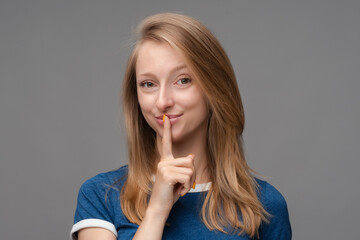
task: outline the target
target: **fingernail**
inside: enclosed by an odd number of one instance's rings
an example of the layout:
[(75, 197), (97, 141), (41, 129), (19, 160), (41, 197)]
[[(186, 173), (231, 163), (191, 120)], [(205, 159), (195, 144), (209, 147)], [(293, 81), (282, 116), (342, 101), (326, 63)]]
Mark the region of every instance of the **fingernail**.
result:
[(187, 155), (193, 159), (195, 155), (193, 153), (189, 153), (191, 154)]
[(194, 182), (192, 186), (193, 189), (195, 189), (196, 183)]
[(165, 114), (163, 114), (163, 119), (162, 119), (164, 123), (165, 121)]

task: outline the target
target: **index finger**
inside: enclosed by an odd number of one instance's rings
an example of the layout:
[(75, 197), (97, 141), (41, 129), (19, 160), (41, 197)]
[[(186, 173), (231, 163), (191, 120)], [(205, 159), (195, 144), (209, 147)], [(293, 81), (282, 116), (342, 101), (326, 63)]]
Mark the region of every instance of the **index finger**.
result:
[(171, 126), (169, 118), (164, 114), (163, 117), (164, 125), (162, 141), (162, 158), (170, 159), (173, 158), (172, 149), (171, 129)]

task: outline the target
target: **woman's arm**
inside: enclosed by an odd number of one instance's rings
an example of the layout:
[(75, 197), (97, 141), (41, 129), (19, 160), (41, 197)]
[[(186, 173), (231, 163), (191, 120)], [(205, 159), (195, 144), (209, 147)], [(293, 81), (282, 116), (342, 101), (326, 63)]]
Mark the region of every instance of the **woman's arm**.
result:
[(186, 157), (174, 159), (172, 152), (171, 128), (169, 118), (164, 116), (164, 130), (162, 140), (162, 148), (161, 159), (157, 168), (156, 179), (154, 184), (149, 202), (144, 218), (139, 227), (133, 239), (161, 240), (163, 233), (165, 224), (174, 203), (178, 200), (181, 195), (185, 195), (191, 188), (195, 180), (194, 156), (190, 155)]
[(108, 230), (103, 228), (102, 228), (91, 227), (80, 230), (78, 233), (78, 240), (116, 240), (116, 236), (112, 232)]
[[(186, 194), (190, 189), (195, 179), (195, 172), (193, 156), (178, 158), (174, 159), (172, 153), (171, 130), (170, 122), (167, 117), (164, 126), (164, 132), (162, 140), (161, 159), (158, 165), (155, 182), (153, 186), (148, 206), (146, 210), (145, 215), (136, 232), (133, 239), (161, 240), (166, 222), (174, 203), (178, 200), (180, 196)], [(79, 211), (76, 215), (77, 224), (81, 220), (94, 218), (100, 221), (105, 221), (109, 223), (108, 229), (100, 224), (96, 225), (100, 227), (89, 226), (78, 230), (77, 237), (73, 236), (74, 239), (83, 240), (113, 240), (117, 239), (115, 226), (113, 226), (112, 217), (107, 204), (103, 201), (89, 201), (92, 199), (98, 200), (103, 198), (106, 189), (99, 187), (98, 180), (89, 182), (88, 180), (81, 188), (79, 192), (78, 203)]]
[(165, 215), (161, 216), (157, 215), (157, 212), (153, 211), (149, 211), (149, 209), (147, 209), (146, 214), (135, 235), (133, 239), (141, 239), (154, 240), (161, 239), (162, 237), (163, 232), (165, 224), (167, 218), (168, 217), (164, 218)]

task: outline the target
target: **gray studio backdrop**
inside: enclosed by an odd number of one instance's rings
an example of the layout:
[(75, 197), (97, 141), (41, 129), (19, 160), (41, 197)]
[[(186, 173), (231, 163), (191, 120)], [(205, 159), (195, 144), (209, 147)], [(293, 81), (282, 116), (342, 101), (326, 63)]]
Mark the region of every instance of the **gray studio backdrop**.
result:
[(247, 158), (251, 166), (263, 175), (270, 177), (269, 181), (281, 191), (287, 200), (295, 239), (358, 239), (360, 189), (360, 126), (360, 0), (315, 0), (297, 1), (293, 0), (201, 1), (159, 1), (15, 0), (0, 0), (0, 219), (0, 239), (7, 240), (29, 239), (67, 239), (72, 224), (78, 190), (82, 182), (98, 173), (117, 168), (127, 162), (124, 130), (119, 112), (118, 95), (126, 61), (131, 45), (131, 32), (138, 22), (146, 16), (164, 11), (181, 12), (198, 18), (214, 32), (226, 49), (234, 65), (245, 107), (246, 120), (245, 141)]

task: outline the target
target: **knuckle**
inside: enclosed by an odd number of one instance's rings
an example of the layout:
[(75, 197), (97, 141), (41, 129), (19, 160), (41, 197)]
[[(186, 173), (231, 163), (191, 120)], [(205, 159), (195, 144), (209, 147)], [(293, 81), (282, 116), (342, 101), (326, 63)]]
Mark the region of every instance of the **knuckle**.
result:
[(166, 182), (171, 182), (172, 180), (171, 175), (167, 173), (164, 173), (163, 178)]
[(167, 170), (167, 166), (163, 163), (159, 163), (157, 167), (157, 172), (163, 175), (165, 174)]
[(157, 170), (161, 170), (162, 169), (164, 165), (162, 161), (160, 161), (157, 166)]

